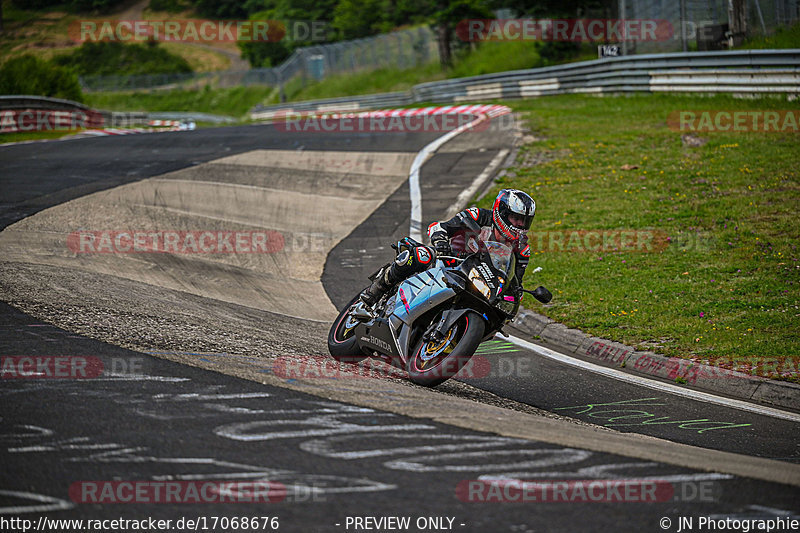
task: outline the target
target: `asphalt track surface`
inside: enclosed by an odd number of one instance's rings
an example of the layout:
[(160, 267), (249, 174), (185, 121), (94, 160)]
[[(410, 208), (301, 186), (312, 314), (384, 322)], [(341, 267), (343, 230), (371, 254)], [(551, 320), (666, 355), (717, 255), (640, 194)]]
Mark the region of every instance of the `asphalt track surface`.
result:
[[(3, 355), (92, 355), (116, 371), (93, 380), (4, 380), (0, 385), (3, 484), (0, 490), (0, 517), (103, 518), (277, 516), (284, 531), (347, 531), (347, 517), (452, 517), (452, 529), (467, 531), (661, 531), (661, 517), (700, 516), (763, 518), (798, 514), (798, 489), (784, 485), (698, 471), (657, 462), (506, 438), (338, 402), (170, 362), (83, 337), (46, 324), (4, 304), (0, 313), (0, 350)], [(0, 147), (2, 167), (2, 227), (44, 209), (89, 193), (253, 148), (377, 150), (418, 149), (436, 136), (291, 136), (262, 126), (209, 130), (165, 136), (158, 134)], [(696, 419), (750, 425), (699, 432), (662, 424), (615, 429), (647, 433), (700, 446), (796, 462), (798, 437), (797, 425), (642, 390), (541, 360), (522, 351), (486, 357), (528, 361), (506, 375), (477, 380), (473, 384), (532, 405), (553, 409), (600, 424), (604, 418), (582, 416), (574, 406), (664, 397), (663, 404), (646, 406), (663, 421)], [(679, 489), (656, 503), (479, 503), (462, 501), (455, 490), (460, 483), (483, 476), (494, 477), (522, 470), (524, 479), (650, 478), (671, 481)], [(97, 480), (232, 480), (268, 479), (288, 487), (281, 503), (177, 505), (77, 503), (68, 494), (74, 482)], [(406, 234), (408, 213), (407, 188), (401, 187), (379, 212), (382, 219), (351, 236), (331, 253), (348, 259), (342, 282), (331, 289), (336, 269), (327, 267), (323, 280), (334, 304), (363, 285), (363, 275), (388, 260), (380, 254), (357, 254), (366, 240)], [(435, 183), (454, 169), (474, 177), (497, 151), (461, 152), (455, 149), (435, 156), (423, 169), (423, 212), (427, 217), (446, 210), (450, 183)], [(703, 498), (690, 494), (699, 487), (708, 489)], [(508, 351), (508, 347), (495, 345), (486, 351)]]
[[(485, 356), (484, 370), (465, 377), (464, 382), (502, 397), (625, 432), (635, 432), (701, 447), (800, 463), (800, 427), (798, 423), (658, 392), (579, 370), (545, 358), (496, 337), (495, 341), (483, 345), (478, 354)], [(329, 254), (323, 283), (333, 303), (339, 308), (347, 303), (355, 292), (364, 287), (366, 278), (387, 261), (388, 250), (382, 255), (369, 252), (388, 242), (396, 241), (407, 233), (409, 214), (408, 187), (403, 187), (394, 193), (381, 208), (363, 223)], [(485, 167), (502, 146), (497, 142), (481, 137), (472, 142), (491, 149), (479, 153), (467, 137), (453, 141), (450, 149), (457, 150), (460, 143), (466, 152), (437, 153), (423, 168), (421, 177), (424, 214), (434, 221), (442, 216), (453, 201), (453, 183), (466, 184)], [(549, 281), (547, 272), (542, 272), (538, 280), (554, 292), (558, 288)], [(539, 304), (528, 296), (524, 301), (535, 310)], [(536, 267), (534, 257), (530, 268)]]

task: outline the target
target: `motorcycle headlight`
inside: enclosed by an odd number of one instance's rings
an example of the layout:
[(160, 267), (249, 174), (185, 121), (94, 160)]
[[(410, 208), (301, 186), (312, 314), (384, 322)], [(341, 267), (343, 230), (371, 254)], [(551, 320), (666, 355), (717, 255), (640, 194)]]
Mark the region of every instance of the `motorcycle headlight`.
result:
[(476, 269), (472, 268), (469, 274), (469, 278), (475, 288), (479, 290), (487, 299), (491, 299), (491, 293), (490, 289)]
[(496, 304), (499, 309), (505, 313), (509, 315), (513, 315), (515, 310), (515, 301), (508, 301), (500, 299), (498, 303)]

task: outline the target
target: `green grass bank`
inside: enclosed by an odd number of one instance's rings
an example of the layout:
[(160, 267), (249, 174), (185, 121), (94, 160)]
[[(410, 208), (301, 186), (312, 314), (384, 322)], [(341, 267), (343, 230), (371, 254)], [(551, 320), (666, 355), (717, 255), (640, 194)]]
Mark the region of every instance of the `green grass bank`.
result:
[[(522, 114), (531, 134), (507, 176), (496, 186), (529, 190), (538, 203), (537, 215), (532, 228), (532, 266), (543, 266), (543, 273), (526, 275), (526, 286), (546, 285), (556, 297), (542, 312), (556, 321), (598, 336), (668, 355), (797, 381), (800, 332), (800, 135), (793, 130), (771, 133), (738, 131), (691, 134), (668, 127), (669, 114), (689, 110), (757, 111), (778, 110), (800, 111), (800, 105), (782, 98), (742, 99), (727, 97), (648, 95), (600, 97), (569, 95), (506, 103)], [(616, 250), (580, 232), (641, 230), (660, 238), (664, 248), (646, 253), (629, 248)], [(491, 193), (479, 205), (491, 207)]]

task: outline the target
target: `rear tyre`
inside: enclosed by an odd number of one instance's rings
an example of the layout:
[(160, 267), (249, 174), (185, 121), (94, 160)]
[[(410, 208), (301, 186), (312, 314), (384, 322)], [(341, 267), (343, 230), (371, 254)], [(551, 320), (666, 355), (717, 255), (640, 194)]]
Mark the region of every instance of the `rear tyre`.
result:
[(348, 363), (356, 363), (366, 358), (366, 356), (358, 345), (355, 333), (355, 327), (358, 325), (359, 321), (349, 315), (352, 308), (358, 301), (360, 297), (360, 292), (342, 309), (333, 324), (329, 332), (328, 339), (328, 348), (332, 357), (338, 361)]
[(480, 343), (484, 333), (485, 325), (481, 316), (473, 312), (466, 312), (445, 334), (445, 340), (440, 343), (435, 343), (421, 339), (417, 343), (407, 364), (407, 370), (410, 380), (416, 384), (428, 387), (437, 386), (456, 374), (470, 359)]

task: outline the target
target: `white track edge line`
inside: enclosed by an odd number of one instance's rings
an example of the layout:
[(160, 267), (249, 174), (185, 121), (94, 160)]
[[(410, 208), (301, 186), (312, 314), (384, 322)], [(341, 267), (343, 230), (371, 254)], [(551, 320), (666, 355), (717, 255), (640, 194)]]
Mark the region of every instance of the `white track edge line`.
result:
[(459, 194), (456, 200), (448, 209), (444, 219), (449, 219), (456, 215), (467, 203), (487, 180), (509, 153), (509, 149), (501, 149), (484, 169), (473, 181), (470, 186)]
[[(667, 392), (690, 399), (703, 401), (754, 413), (800, 423), (800, 414), (780, 410), (751, 403), (684, 388), (637, 376), (570, 357), (513, 336), (507, 336), (509, 341), (550, 359), (608, 377), (663, 392)], [(428, 144), (417, 154), (412, 165), (408, 181), (411, 204), (411, 211), (409, 237), (419, 241), (422, 239), (422, 224), (421, 191), (419, 181), (419, 173), (424, 162), (442, 145), (457, 135), (487, 119), (487, 115), (481, 115), (475, 120), (447, 133)]]
[(630, 374), (614, 369), (598, 365), (565, 355), (513, 336), (506, 336), (509, 341), (519, 346), (550, 359), (608, 377), (662, 392), (666, 392), (694, 400), (703, 401), (767, 416), (788, 420), (794, 422), (800, 422), (800, 414), (785, 411), (755, 404), (741, 400), (732, 399), (681, 387)]
[(412, 164), (408, 181), (409, 185), (409, 194), (411, 202), (411, 210), (409, 236), (413, 239), (422, 242), (422, 212), (421, 191), (419, 181), (421, 167), (434, 152), (445, 143), (462, 132), (472, 128), (484, 121), (489, 119), (488, 115), (481, 114), (478, 118), (449, 132), (431, 142), (418, 152)]

